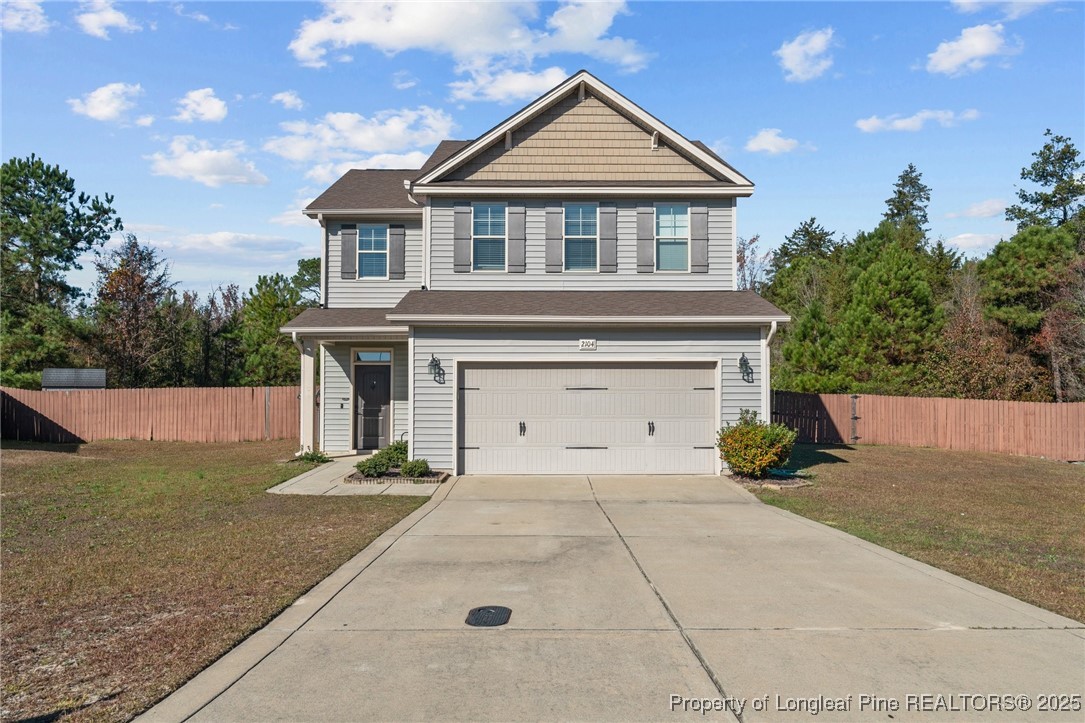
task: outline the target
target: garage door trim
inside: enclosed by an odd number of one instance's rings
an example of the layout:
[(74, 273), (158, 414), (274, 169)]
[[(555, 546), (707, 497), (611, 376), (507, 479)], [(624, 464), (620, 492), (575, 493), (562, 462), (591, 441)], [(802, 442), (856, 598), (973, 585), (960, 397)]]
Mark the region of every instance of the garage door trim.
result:
[[(452, 447), (453, 473), (457, 475), (463, 474), (460, 463), (459, 447), (461, 406), (458, 393), (463, 365), (480, 364), (499, 364), (525, 367), (547, 364), (572, 364), (585, 365), (626, 364), (630, 365), (658, 363), (679, 364), (703, 364), (712, 365), (714, 369), (715, 425), (719, 425), (722, 406), (722, 393), (721, 380), (723, 359), (718, 356), (690, 355), (651, 355), (625, 356), (607, 354), (591, 351), (578, 354), (527, 358), (514, 356), (464, 356), (456, 358), (453, 363), (454, 402), (452, 406)], [(722, 463), (717, 454), (714, 464), (714, 474), (719, 475), (722, 471)], [(590, 355), (595, 358), (586, 359)]]

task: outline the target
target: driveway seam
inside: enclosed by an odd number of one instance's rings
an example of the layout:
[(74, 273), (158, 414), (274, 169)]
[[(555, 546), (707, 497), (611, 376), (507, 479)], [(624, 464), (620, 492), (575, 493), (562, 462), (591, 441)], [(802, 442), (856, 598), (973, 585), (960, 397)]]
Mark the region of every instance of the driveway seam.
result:
[[(255, 668), (279, 649), (298, 632), (345, 589), (390, 549), (411, 529), (427, 517), (444, 502), (459, 478), (455, 477), (451, 481), (445, 495), (434, 505), (398, 535), (389, 545), (363, 566), (315, 609), (299, 623), (281, 640), (257, 660), (246, 667), (244, 671), (227, 685), (186, 715), (180, 720), (188, 721), (240, 682)], [(368, 544), (373, 545), (381, 537), (379, 536)], [(358, 554), (362, 553), (367, 548), (363, 548)]]
[(642, 565), (635, 555), (622, 534), (603, 507), (596, 495), (590, 476), (586, 476), (595, 504), (611, 526), (645, 581), (662, 606), (686, 644), (699, 663), (725, 703), (725, 707), (740, 723), (744, 721), (741, 713), (732, 709), (731, 700), (718, 677), (685, 629)]

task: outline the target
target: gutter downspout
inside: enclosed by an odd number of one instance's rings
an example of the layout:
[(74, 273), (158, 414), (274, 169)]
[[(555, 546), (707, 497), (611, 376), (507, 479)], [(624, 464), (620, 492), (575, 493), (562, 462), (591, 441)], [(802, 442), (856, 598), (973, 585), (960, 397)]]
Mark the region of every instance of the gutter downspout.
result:
[(421, 206), (422, 205), (414, 198), (413, 193), (414, 182), (408, 179), (404, 179), (403, 184), (405, 190), (407, 194), (408, 200), (413, 204), (417, 206)]
[(768, 334), (764, 338), (762, 342), (762, 394), (763, 420), (768, 423), (772, 423), (772, 402), (771, 379), (770, 369), (771, 365), (770, 356), (770, 345), (774, 337), (777, 330), (777, 321), (771, 321)]

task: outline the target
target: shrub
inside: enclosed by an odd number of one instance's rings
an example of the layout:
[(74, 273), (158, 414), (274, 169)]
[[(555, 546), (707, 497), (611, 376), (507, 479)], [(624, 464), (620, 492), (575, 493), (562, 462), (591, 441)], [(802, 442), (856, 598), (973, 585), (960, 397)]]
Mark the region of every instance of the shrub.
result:
[(400, 467), (401, 474), (405, 477), (414, 478), (427, 476), (430, 472), (430, 467), (427, 459), (416, 459), (404, 462)]
[(395, 468), (399, 467), (409, 459), (409, 455), (408, 442), (400, 440), (379, 451), (376, 456), (380, 456), (387, 461), (389, 466)]
[(356, 468), (363, 476), (372, 478), (385, 476), (388, 473), (390, 466), (385, 458), (383, 458), (378, 454), (376, 454), (356, 464)]
[(331, 458), (324, 454), (323, 452), (314, 450), (309, 450), (297, 456), (294, 461), (323, 464), (324, 463), (331, 462)]
[(769, 472), (770, 468), (779, 467), (789, 459), (798, 433), (779, 423), (767, 424), (757, 419), (757, 413), (743, 408), (740, 412), (739, 422), (733, 426), (729, 424), (719, 432), (719, 446), (721, 456), (733, 473), (742, 476), (756, 478), (764, 478)]

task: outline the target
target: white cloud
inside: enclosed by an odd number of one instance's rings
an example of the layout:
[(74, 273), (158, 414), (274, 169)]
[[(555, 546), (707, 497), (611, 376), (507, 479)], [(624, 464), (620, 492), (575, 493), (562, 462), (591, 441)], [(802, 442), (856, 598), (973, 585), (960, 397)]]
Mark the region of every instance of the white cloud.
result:
[(243, 143), (238, 141), (228, 142), (216, 149), (209, 142), (190, 136), (175, 136), (170, 143), (168, 154), (159, 152), (147, 157), (152, 162), (152, 174), (194, 181), (210, 187), (218, 187), (226, 184), (247, 185), (262, 185), (268, 182), (268, 178), (258, 171), (253, 163), (240, 157), (247, 149)]
[(994, 246), (1002, 238), (997, 234), (962, 233), (947, 240), (947, 244), (965, 251), (980, 251), (988, 249)]
[(951, 41), (943, 41), (928, 57), (926, 68), (930, 73), (939, 73), (951, 76), (958, 76), (977, 71), (985, 67), (989, 58), (1017, 54), (1021, 49), (1022, 45), (1011, 46), (1007, 44), (1003, 34), (1004, 28), (1002, 24), (983, 24), (965, 28), (957, 38)]
[(1001, 216), (1006, 207), (1006, 202), (1001, 199), (987, 199), (970, 205), (964, 211), (958, 212), (953, 212), (946, 214), (946, 218), (988, 218)]
[(973, 14), (987, 8), (994, 8), (1002, 11), (1005, 20), (1014, 20), (1024, 16), (1052, 2), (1052, 0), (1033, 0), (1010, 2), (998, 0), (951, 0), (952, 4), (958, 12), (966, 14)]
[(774, 53), (785, 73), (785, 80), (792, 82), (805, 82), (821, 76), (832, 66), (833, 59), (829, 52), (833, 39), (834, 31), (830, 26), (822, 29), (800, 33), (794, 40), (784, 42)]
[(51, 25), (42, 8), (40, 0), (5, 0), (0, 6), (0, 25), (4, 32), (18, 32), (41, 33), (47, 32)]
[(212, 122), (220, 122), (227, 116), (228, 110), (225, 102), (216, 97), (212, 88), (204, 88), (190, 91), (178, 102), (178, 113), (171, 119), (183, 122), (203, 121)]
[(310, 227), (316, 222), (302, 214), (302, 210), (308, 206), (316, 197), (310, 188), (297, 191), (291, 204), (280, 213), (268, 219), (269, 222), (280, 226), (293, 227)]
[(288, 134), (270, 139), (264, 144), (263, 149), (292, 161), (329, 161), (355, 158), (360, 155), (398, 152), (432, 145), (449, 136), (454, 126), (452, 118), (442, 110), (422, 106), (415, 109), (385, 110), (368, 117), (348, 112), (327, 113), (317, 121), (292, 121), (279, 124)]
[(103, 39), (109, 39), (109, 29), (114, 28), (123, 32), (134, 32), (140, 30), (140, 26), (114, 7), (112, 0), (92, 0), (80, 4), (80, 12), (76, 14), (76, 21), (84, 33)]
[(947, 110), (933, 110), (925, 109), (907, 117), (896, 114), (882, 118), (875, 115), (868, 118), (856, 120), (855, 126), (864, 132), (899, 131), (915, 132), (923, 129), (928, 121), (933, 121), (944, 127), (952, 127), (963, 121), (971, 121), (979, 118), (979, 112), (974, 109), (969, 109), (959, 113)]
[(295, 91), (289, 90), (276, 93), (271, 97), (271, 101), (281, 104), (284, 108), (294, 110), (300, 110), (305, 104)]
[(402, 70), (394, 73), (392, 77), (393, 83), (393, 87), (398, 90), (405, 90), (417, 86), (418, 80), (408, 71)]
[[(765, 128), (747, 140), (744, 149), (749, 152), (763, 152), (773, 155), (790, 152), (794, 150), (800, 146), (800, 142), (795, 139), (786, 138), (781, 136), (781, 130), (776, 128)], [(810, 150), (817, 150), (810, 146), (806, 146)]]
[(614, 64), (626, 72), (641, 70), (650, 57), (635, 41), (608, 34), (617, 16), (628, 12), (624, 1), (567, 0), (541, 22), (538, 3), (522, 0), (499, 3), (401, 2), (338, 3), (326, 0), (321, 17), (303, 21), (288, 48), (302, 65), (319, 68), (328, 64), (328, 53), (364, 44), (390, 55), (409, 50), (422, 50), (452, 56), (457, 73), (468, 77), (453, 87), (461, 98), (484, 99), (503, 98), (500, 93), (484, 91), (485, 84), (513, 73), (531, 74), (532, 61), (556, 53), (576, 53)]
[(306, 178), (320, 184), (329, 185), (339, 178), (351, 169), (372, 168), (379, 169), (418, 169), (430, 155), (420, 151), (413, 151), (404, 154), (384, 153), (341, 161), (317, 164), (305, 174)]
[(198, 11), (186, 11), (184, 5), (179, 3), (176, 3), (170, 6), (176, 14), (181, 17), (185, 17), (202, 23), (210, 23), (211, 21), (210, 17), (203, 13)]
[(138, 84), (129, 84), (119, 82), (108, 84), (86, 94), (81, 98), (68, 99), (67, 102), (74, 112), (101, 121), (116, 121), (122, 119), (126, 112), (135, 106), (133, 99), (142, 93), (142, 87)]
[(150, 127), (154, 122), (156, 118), (152, 115), (143, 115), (136, 119), (135, 124), (142, 127)]
[(450, 83), (453, 100), (484, 100), (505, 103), (535, 98), (564, 81), (568, 76), (565, 70), (559, 67), (552, 67), (540, 72), (506, 70), (493, 74), (487, 71), (480, 71), (472, 74), (470, 79)]

